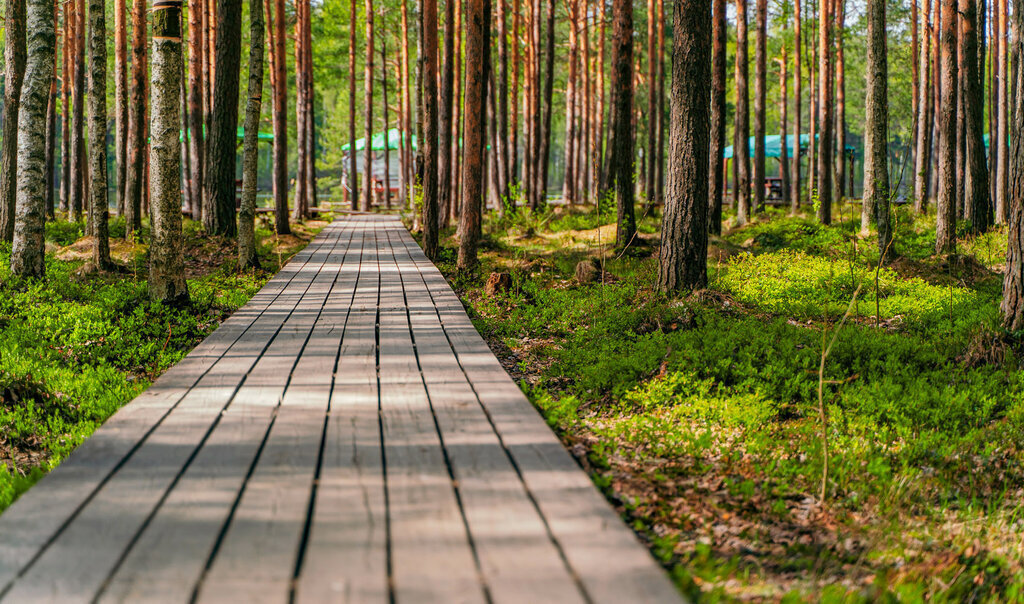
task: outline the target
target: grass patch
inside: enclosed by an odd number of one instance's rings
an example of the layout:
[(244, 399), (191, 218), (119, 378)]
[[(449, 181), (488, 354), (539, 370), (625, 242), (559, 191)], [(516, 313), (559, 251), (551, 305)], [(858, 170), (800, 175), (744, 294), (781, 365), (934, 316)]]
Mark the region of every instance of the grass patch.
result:
[[(672, 572), (680, 587), (703, 601), (743, 599), (1016, 601), (1022, 597), (1024, 510), (1024, 388), (1019, 339), (999, 330), (998, 249), (1005, 249), (1005, 235), (995, 231), (964, 243), (957, 258), (932, 257), (928, 219), (899, 218), (896, 246), (902, 257), (881, 269), (875, 290), (876, 243), (859, 235), (859, 220), (850, 215), (830, 227), (773, 212), (752, 225), (726, 234), (722, 245), (740, 252), (712, 257), (710, 289), (680, 301), (655, 293), (656, 257), (617, 256), (607, 245), (585, 241), (585, 229), (537, 230), (528, 239), (497, 222), (488, 225), (492, 243), (482, 255), (483, 271), (510, 271), (514, 285), (508, 292), (486, 297), (481, 276), (458, 274), (450, 263), (440, 263), (494, 348), (510, 349), (516, 361), (506, 366), (591, 473), (592, 477)], [(826, 365), (824, 394), (831, 454), (827, 501), (817, 499), (823, 461), (817, 405), (818, 373), (824, 331), (836, 326), (858, 284), (863, 287), (855, 315), (841, 330)], [(589, 256), (601, 257), (614, 278), (602, 285), (577, 286), (571, 276), (574, 263)]]
[[(185, 245), (192, 304), (186, 308), (174, 308), (151, 302), (146, 289), (146, 246), (114, 246), (125, 253), (116, 259), (129, 267), (126, 273), (83, 277), (80, 273), (84, 260), (81, 223), (57, 221), (47, 224), (47, 244), (53, 251), (46, 256), (46, 280), (22, 280), (9, 274), (10, 246), (0, 247), (0, 512), (49, 470), (56, 466), (109, 416), (149, 386), (156, 377), (179, 360), (262, 287), (284, 262), (300, 249), (327, 223), (293, 225), (294, 236), (284, 243), (268, 231), (258, 231), (260, 258), (264, 270), (238, 273), (234, 242), (202, 236), (198, 225), (187, 220)], [(113, 219), (111, 232), (123, 234), (123, 219)]]

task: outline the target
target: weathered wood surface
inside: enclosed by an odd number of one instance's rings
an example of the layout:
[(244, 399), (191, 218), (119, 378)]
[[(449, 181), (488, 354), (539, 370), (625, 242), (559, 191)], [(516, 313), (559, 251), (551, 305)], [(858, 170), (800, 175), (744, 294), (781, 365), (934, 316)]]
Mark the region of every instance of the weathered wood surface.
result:
[(60, 466), (0, 516), (0, 599), (6, 602), (223, 602), (675, 602), (681, 599), (664, 572), (591, 483), (502, 368), (474, 328), (455, 294), (395, 217), (361, 215), (334, 222), (245, 306), (138, 398), (116, 414)]

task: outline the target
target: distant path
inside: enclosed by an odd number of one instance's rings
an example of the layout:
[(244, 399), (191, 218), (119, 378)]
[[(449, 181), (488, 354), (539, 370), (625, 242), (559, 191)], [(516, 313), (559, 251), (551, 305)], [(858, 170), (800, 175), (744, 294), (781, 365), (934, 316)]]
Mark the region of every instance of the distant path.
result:
[(599, 493), (502, 368), (474, 328), (455, 294), (395, 217), (364, 215), (335, 221), (245, 305), (191, 353), (102, 426), (62, 464), (0, 516), (0, 599), (13, 602), (142, 601), (299, 602), (672, 602), (680, 599), (665, 573)]

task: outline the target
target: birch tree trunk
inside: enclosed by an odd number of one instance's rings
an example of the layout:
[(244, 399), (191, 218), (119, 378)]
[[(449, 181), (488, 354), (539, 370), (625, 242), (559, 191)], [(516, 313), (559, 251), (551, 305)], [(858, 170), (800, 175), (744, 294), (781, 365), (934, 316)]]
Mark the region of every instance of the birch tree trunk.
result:
[(54, 58), (50, 81), (50, 86), (47, 104), (46, 117), (46, 139), (45, 158), (46, 164), (45, 213), (46, 219), (52, 220), (55, 216), (55, 188), (54, 184), (56, 152), (56, 120), (57, 98), (57, 72), (56, 49), (56, 33), (58, 26), (58, 7), (54, 2), (53, 23), (55, 35)]
[(107, 167), (107, 145), (106, 71), (107, 61), (105, 7), (105, 0), (89, 0), (89, 88), (88, 113), (89, 141), (89, 205), (94, 243), (93, 247), (92, 262), (96, 270), (105, 271), (111, 264), (109, 251), (108, 228)]
[(2, 139), (0, 149), (0, 240), (10, 242), (14, 236), (18, 166), (19, 110), (22, 84), (26, 69), (26, 0), (6, 0), (5, 5), (4, 102)]
[[(183, 257), (180, 174), (181, 162), (179, 99), (181, 82), (181, 0), (155, 0), (152, 12), (153, 58), (151, 74), (152, 107), (150, 128), (152, 135), (150, 148), (152, 237), (150, 248), (150, 268), (148, 284), (151, 299), (168, 304), (186, 304), (189, 297), (185, 278)], [(224, 79), (230, 69), (224, 64), (217, 75)]]
[(256, 251), (255, 238), (255, 217), (258, 165), (258, 134), (261, 111), (263, 83), (264, 25), (263, 6), (261, 1), (250, 2), (250, 34), (248, 90), (244, 122), (243, 159), (243, 184), (240, 210), (238, 216), (238, 260), (240, 269), (259, 268), (260, 264)]
[(706, 185), (710, 163), (707, 155), (710, 143), (710, 90), (706, 83), (711, 79), (709, 50), (711, 46), (711, 12), (708, 0), (675, 0), (674, 5), (674, 38), (672, 82), (668, 189), (662, 227), (662, 245), (660, 251), (659, 289), (671, 292), (685, 291), (703, 288), (707, 283), (707, 217), (709, 189)]
[(46, 169), (45, 156), (45, 129), (38, 126), (45, 120), (55, 55), (56, 36), (53, 24), (53, 0), (28, 0), (21, 24), (26, 32), (23, 77), (19, 87), (20, 91), (17, 128), (17, 165), (19, 170), (16, 182), (16, 208), (13, 227), (13, 242), (10, 267), (12, 274), (40, 278), (44, 276), (45, 267), (44, 262), (45, 250), (44, 237)]

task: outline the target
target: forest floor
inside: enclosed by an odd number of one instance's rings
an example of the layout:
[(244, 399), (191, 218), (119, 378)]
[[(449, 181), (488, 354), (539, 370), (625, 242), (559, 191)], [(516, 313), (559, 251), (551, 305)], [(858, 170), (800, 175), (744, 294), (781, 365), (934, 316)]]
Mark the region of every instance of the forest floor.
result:
[(46, 280), (29, 283), (13, 277), (8, 272), (10, 246), (0, 246), (0, 512), (91, 434), (106, 418), (149, 386), (165, 370), (179, 361), (234, 311), (244, 305), (290, 257), (299, 251), (328, 223), (315, 221), (292, 225), (293, 235), (278, 237), (268, 230), (257, 229), (258, 249), (262, 270), (238, 272), (236, 243), (231, 239), (203, 236), (199, 224), (187, 220), (184, 225), (186, 268), (192, 305), (180, 309), (149, 302), (146, 281), (147, 269), (146, 245), (124, 242), (124, 220), (110, 221), (111, 255), (123, 270), (97, 275), (83, 269), (91, 254), (92, 239), (83, 237), (83, 223), (59, 221), (46, 224)]
[[(614, 250), (614, 212), (560, 208), (486, 223), (481, 272), (466, 276), (454, 270), (454, 239), (446, 238), (440, 264), (493, 349), (573, 453), (684, 590), (701, 601), (1020, 601), (1024, 596), (1024, 354), (1021, 336), (999, 328), (999, 297), (1007, 234), (1001, 230), (961, 242), (958, 256), (934, 256), (934, 221), (898, 209), (893, 260), (879, 271), (876, 239), (859, 235), (859, 205), (844, 204), (833, 227), (770, 209), (749, 225), (713, 238), (709, 253), (709, 288), (679, 300), (655, 292), (658, 218), (644, 215), (638, 238), (625, 252)], [(511, 288), (488, 292), (485, 282), (490, 272), (509, 272)], [(828, 421), (826, 498), (820, 498), (825, 459), (821, 406)], [(579, 262), (598, 263), (580, 274), (588, 284), (574, 277)], [(822, 351), (833, 343), (821, 376)]]

